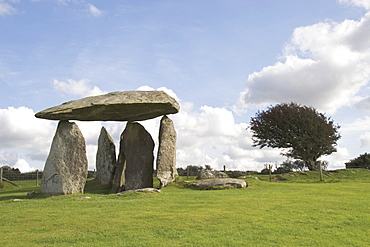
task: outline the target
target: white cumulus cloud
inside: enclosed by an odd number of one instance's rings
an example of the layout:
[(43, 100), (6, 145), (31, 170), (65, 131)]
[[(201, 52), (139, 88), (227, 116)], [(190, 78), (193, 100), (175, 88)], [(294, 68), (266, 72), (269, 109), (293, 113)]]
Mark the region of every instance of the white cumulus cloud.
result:
[(80, 80), (76, 81), (72, 79), (68, 79), (67, 82), (61, 81), (55, 79), (53, 82), (54, 88), (61, 93), (66, 94), (74, 95), (83, 97), (100, 95), (102, 94), (106, 94), (107, 92), (100, 89), (99, 87), (91, 85), (89, 80), (85, 79)]
[(370, 29), (370, 12), (358, 21), (348, 20), (339, 23), (329, 21), (296, 28), (289, 43), (285, 46), (282, 60), (273, 65), (264, 67), (261, 71), (250, 74), (247, 81), (247, 89), (240, 94), (239, 106), (247, 107), (260, 104), (270, 104), (293, 101), (303, 104), (312, 106), (322, 111), (332, 113), (342, 106), (355, 104), (358, 100), (363, 100), (359, 93), (366, 86), (370, 79), (370, 39), (369, 35)]
[[(34, 116), (34, 111), (26, 107), (21, 107), (17, 108), (9, 107), (6, 109), (0, 109), (0, 137), (1, 135), (0, 144), (0, 164), (20, 168), (21, 171), (26, 171), (35, 170), (33, 165), (28, 165), (32, 162), (41, 163), (45, 161), (50, 147), (55, 128), (55, 122), (39, 119)], [(20, 154), (22, 154), (22, 158), (20, 158)]]
[(14, 168), (18, 168), (22, 173), (29, 172), (37, 170), (36, 168), (30, 166), (30, 165), (26, 160), (22, 159), (18, 159), (15, 165), (14, 164)]
[(364, 134), (360, 136), (361, 147), (369, 147), (370, 145), (370, 132), (368, 132), (364, 133)]
[(51, 143), (47, 139), (54, 130), (56, 125), (53, 122), (37, 118), (33, 115), (35, 114), (33, 110), (26, 107), (21, 107), (17, 108), (11, 107), (6, 108), (8, 109), (0, 109), (0, 134), (1, 138), (0, 141), (0, 148), (15, 148), (34, 149), (33, 156), (37, 154), (47, 146)]
[(8, 152), (0, 150), (0, 166), (8, 166), (13, 167), (16, 163), (18, 159), (18, 153), (14, 151)]
[[(38, 169), (42, 169), (50, 150), (52, 140), (56, 130), (56, 125), (57, 121), (53, 121), (35, 118), (33, 110), (25, 107), (14, 108), (13, 106), (6, 109), (0, 109), (0, 166), (8, 166), (18, 168), (23, 172), (31, 171)], [(85, 122), (75, 121), (81, 131), (85, 139), (87, 156), (90, 170), (95, 168), (95, 158), (100, 130), (103, 125), (101, 121)], [(117, 148), (120, 135), (125, 126), (125, 123), (119, 122), (108, 122), (103, 124), (115, 140)]]
[(181, 101), (180, 100), (174, 91), (165, 87), (160, 87), (156, 89), (153, 88), (147, 85), (143, 85), (145, 86), (139, 86), (141, 87), (137, 88), (137, 91), (163, 91), (173, 98), (177, 101)]
[(345, 124), (342, 125), (340, 130), (342, 131), (340, 132), (346, 135), (351, 134), (358, 132), (357, 133), (365, 132), (369, 130), (370, 122), (370, 117), (368, 116), (363, 117), (365, 118), (361, 118), (355, 119), (349, 123)]
[(320, 157), (320, 160), (325, 160), (329, 162), (329, 169), (341, 169), (345, 168), (345, 163), (349, 161), (352, 158), (347, 148), (341, 147), (337, 147), (337, 152), (332, 153), (330, 156), (324, 156)]
[(337, 0), (341, 3), (344, 4), (353, 5), (359, 7), (366, 8), (364, 9), (369, 10), (370, 8), (370, 1), (368, 0)]
[(215, 169), (222, 169), (225, 165), (227, 169), (240, 170), (255, 170), (263, 168), (263, 163), (269, 161), (268, 154), (269, 150), (261, 150), (256, 148), (252, 148), (251, 134), (247, 129), (247, 123), (236, 123), (232, 112), (224, 108), (207, 106), (203, 106), (199, 109), (193, 109), (193, 104), (189, 102), (182, 102), (180, 113), (169, 116), (174, 122), (178, 134), (177, 141), (177, 165), (180, 167), (185, 167), (189, 165), (209, 165)]

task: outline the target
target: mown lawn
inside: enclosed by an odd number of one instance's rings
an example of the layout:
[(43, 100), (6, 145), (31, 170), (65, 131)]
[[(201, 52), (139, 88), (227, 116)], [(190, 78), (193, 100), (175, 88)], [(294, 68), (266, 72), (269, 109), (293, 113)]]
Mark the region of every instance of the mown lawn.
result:
[[(369, 246), (370, 240), (370, 172), (366, 170), (355, 170), (355, 174), (344, 170), (341, 177), (326, 176), (326, 182), (319, 182), (310, 178), (316, 174), (304, 175), (295, 183), (296, 175), (283, 175), (292, 179), (285, 182), (268, 182), (268, 177), (260, 175), (260, 181), (253, 178), (246, 179), (253, 185), (249, 188), (211, 191), (202, 191), (183, 188), (181, 183), (174, 184), (163, 189), (161, 193), (130, 193), (119, 196), (112, 194), (93, 193), (91, 188), (87, 194), (47, 197), (39, 195), (32, 199), (26, 199), (26, 192), (39, 190), (32, 181), (21, 182), (23, 187), (18, 188), (6, 184), (5, 188), (0, 190), (0, 200), (1, 214), (0, 227), (1, 231), (0, 246)], [(88, 196), (92, 199), (78, 200), (80, 196)], [(305, 182), (303, 177), (311, 177)], [(14, 199), (24, 199), (15, 202)]]

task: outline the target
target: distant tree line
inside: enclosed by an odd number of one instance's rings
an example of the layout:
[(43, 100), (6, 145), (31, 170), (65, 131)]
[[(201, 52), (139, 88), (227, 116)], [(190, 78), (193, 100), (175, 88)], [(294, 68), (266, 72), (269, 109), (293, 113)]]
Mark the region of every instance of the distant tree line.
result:
[[(180, 176), (199, 176), (200, 172), (205, 169), (206, 170), (213, 170), (210, 165), (200, 166), (196, 166), (190, 165), (185, 168), (177, 168), (178, 174)], [(257, 173), (256, 171), (245, 171), (231, 170), (233, 171), (227, 170), (229, 171), (224, 171), (228, 177), (233, 178), (237, 178)]]
[[(37, 173), (36, 171), (24, 173), (21, 173), (19, 169), (17, 168), (13, 168), (9, 166), (3, 166), (3, 177), (7, 179), (12, 181), (27, 180), (35, 180), (37, 175)], [(38, 172), (38, 178), (41, 179), (42, 177), (42, 171)]]
[[(294, 171), (304, 171), (305, 169), (312, 170), (318, 170), (321, 162), (322, 170), (326, 170), (328, 166), (328, 161), (315, 161), (314, 165), (310, 162), (308, 166), (305, 161), (299, 160), (287, 160), (278, 165), (271, 172), (275, 174), (279, 174), (288, 173)], [(266, 167), (260, 171), (261, 174), (269, 174), (269, 169), (266, 165)]]
[(186, 169), (182, 168), (177, 168), (178, 175), (181, 176), (198, 176), (200, 172), (203, 168), (202, 166), (198, 166), (190, 165), (185, 168)]
[(370, 154), (365, 153), (356, 158), (349, 161), (350, 162), (345, 163), (346, 167), (346, 169), (353, 168), (363, 168), (370, 169)]
[[(37, 171), (34, 171), (25, 173), (21, 173), (19, 169), (8, 166), (3, 166), (3, 177), (7, 179), (12, 181), (29, 180), (35, 180), (37, 175)], [(87, 178), (94, 178), (95, 176), (95, 171), (88, 171), (88, 175)], [(41, 179), (44, 172), (40, 171), (38, 173), (38, 178)]]

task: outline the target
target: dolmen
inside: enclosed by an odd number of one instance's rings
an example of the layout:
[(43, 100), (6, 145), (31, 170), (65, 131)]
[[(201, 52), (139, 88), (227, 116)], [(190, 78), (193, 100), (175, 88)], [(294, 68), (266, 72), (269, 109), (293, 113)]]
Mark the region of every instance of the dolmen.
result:
[(156, 165), (157, 176), (160, 182), (160, 188), (176, 180), (177, 175), (176, 164), (176, 133), (173, 122), (167, 115), (177, 113), (180, 108), (178, 102), (163, 91), (124, 91), (120, 92), (114, 92), (103, 95), (88, 97), (64, 103), (47, 109), (34, 114), (38, 118), (53, 120), (59, 120), (58, 125), (44, 169), (40, 187), (41, 193), (54, 195), (63, 194), (83, 193), (88, 171), (85, 140), (76, 123), (69, 120), (90, 121), (128, 121), (121, 135), (120, 139), (118, 159), (116, 157), (116, 148), (112, 138), (103, 126), (98, 140), (98, 150), (96, 156), (96, 175), (94, 180), (100, 184), (112, 186), (112, 192), (118, 192), (153, 187), (154, 157), (154, 142), (151, 136), (138, 121), (151, 119), (162, 116), (159, 133), (159, 144)]

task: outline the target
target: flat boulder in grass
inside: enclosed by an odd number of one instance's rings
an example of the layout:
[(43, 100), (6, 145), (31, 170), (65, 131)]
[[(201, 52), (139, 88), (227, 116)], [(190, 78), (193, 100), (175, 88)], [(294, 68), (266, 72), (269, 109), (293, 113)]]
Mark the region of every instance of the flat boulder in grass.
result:
[(67, 102), (57, 106), (46, 109), (35, 114), (35, 117), (52, 120), (68, 120), (91, 121), (138, 121), (151, 119), (160, 116), (168, 114), (173, 114), (178, 112), (180, 107), (177, 101), (164, 92), (162, 91), (123, 91), (121, 92), (114, 92), (103, 95), (87, 97), (77, 100)]
[(142, 189), (137, 189), (124, 191), (116, 193), (117, 195), (121, 195), (126, 193), (139, 192), (154, 192), (161, 193), (161, 190), (154, 188), (140, 188)]
[(191, 187), (203, 190), (221, 189), (236, 188), (243, 188), (247, 187), (247, 183), (243, 180), (242, 179), (224, 178), (218, 178), (214, 179), (207, 179), (201, 180), (191, 184)]

